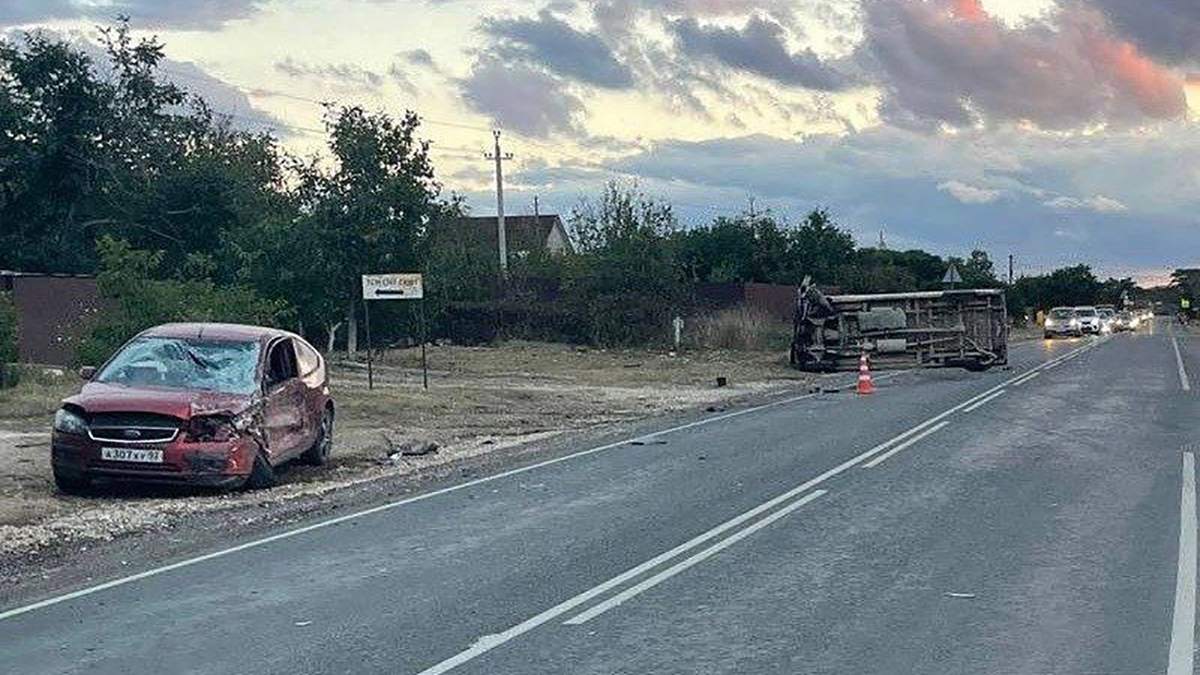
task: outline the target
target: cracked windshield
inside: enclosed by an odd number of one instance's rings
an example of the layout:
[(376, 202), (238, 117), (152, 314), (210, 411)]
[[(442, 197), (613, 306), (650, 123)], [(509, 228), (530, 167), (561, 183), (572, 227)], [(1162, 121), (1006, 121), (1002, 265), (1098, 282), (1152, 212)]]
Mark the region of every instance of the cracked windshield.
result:
[(255, 375), (259, 360), (259, 347), (257, 343), (228, 343), (156, 338), (140, 338), (126, 345), (93, 379), (97, 382), (134, 387), (160, 387), (172, 389), (192, 389), (228, 393), (251, 393), (256, 387)]
[(1198, 675), (1200, 352), (1200, 0), (0, 0), (0, 673), (42, 674), (719, 675)]

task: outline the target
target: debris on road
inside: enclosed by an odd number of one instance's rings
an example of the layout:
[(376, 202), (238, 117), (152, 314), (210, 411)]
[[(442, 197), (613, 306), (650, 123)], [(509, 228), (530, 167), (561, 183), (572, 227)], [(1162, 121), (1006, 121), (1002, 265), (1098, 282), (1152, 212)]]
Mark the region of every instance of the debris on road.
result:
[(974, 599), (977, 597), (975, 593), (953, 592), (946, 592), (944, 595), (949, 598), (958, 599)]
[(380, 433), (388, 447), (387, 459), (394, 463), (402, 460), (403, 457), (410, 456), (422, 456), (432, 454), (437, 452), (439, 448), (438, 442), (412, 439), (396, 444), (387, 433)]

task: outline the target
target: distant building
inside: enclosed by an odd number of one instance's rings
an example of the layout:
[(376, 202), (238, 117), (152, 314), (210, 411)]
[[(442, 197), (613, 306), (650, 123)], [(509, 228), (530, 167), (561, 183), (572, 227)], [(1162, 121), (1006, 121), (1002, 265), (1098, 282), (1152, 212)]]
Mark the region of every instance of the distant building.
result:
[[(522, 258), (535, 251), (545, 251), (553, 255), (570, 254), (574, 249), (561, 218), (557, 215), (515, 215), (505, 217), (506, 244), (510, 258)], [(475, 242), (492, 250), (498, 250), (498, 229), (496, 216), (464, 217), (451, 220), (448, 226), (465, 240)]]

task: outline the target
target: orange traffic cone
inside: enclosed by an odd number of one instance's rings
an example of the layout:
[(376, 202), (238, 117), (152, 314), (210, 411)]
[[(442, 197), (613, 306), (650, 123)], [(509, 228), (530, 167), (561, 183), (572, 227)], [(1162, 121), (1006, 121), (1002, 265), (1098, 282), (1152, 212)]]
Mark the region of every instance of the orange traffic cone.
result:
[(857, 386), (857, 394), (862, 395), (868, 395), (874, 393), (874, 386), (871, 377), (869, 366), (869, 357), (864, 353), (860, 358), (859, 376)]

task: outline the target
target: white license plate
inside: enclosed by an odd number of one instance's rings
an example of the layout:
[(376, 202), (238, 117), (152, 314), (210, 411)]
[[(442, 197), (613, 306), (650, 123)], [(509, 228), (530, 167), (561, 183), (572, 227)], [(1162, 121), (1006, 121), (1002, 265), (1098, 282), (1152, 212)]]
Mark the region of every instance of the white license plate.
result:
[(103, 460), (143, 463), (163, 463), (163, 451), (156, 449), (144, 449), (105, 447), (101, 449), (101, 455)]

